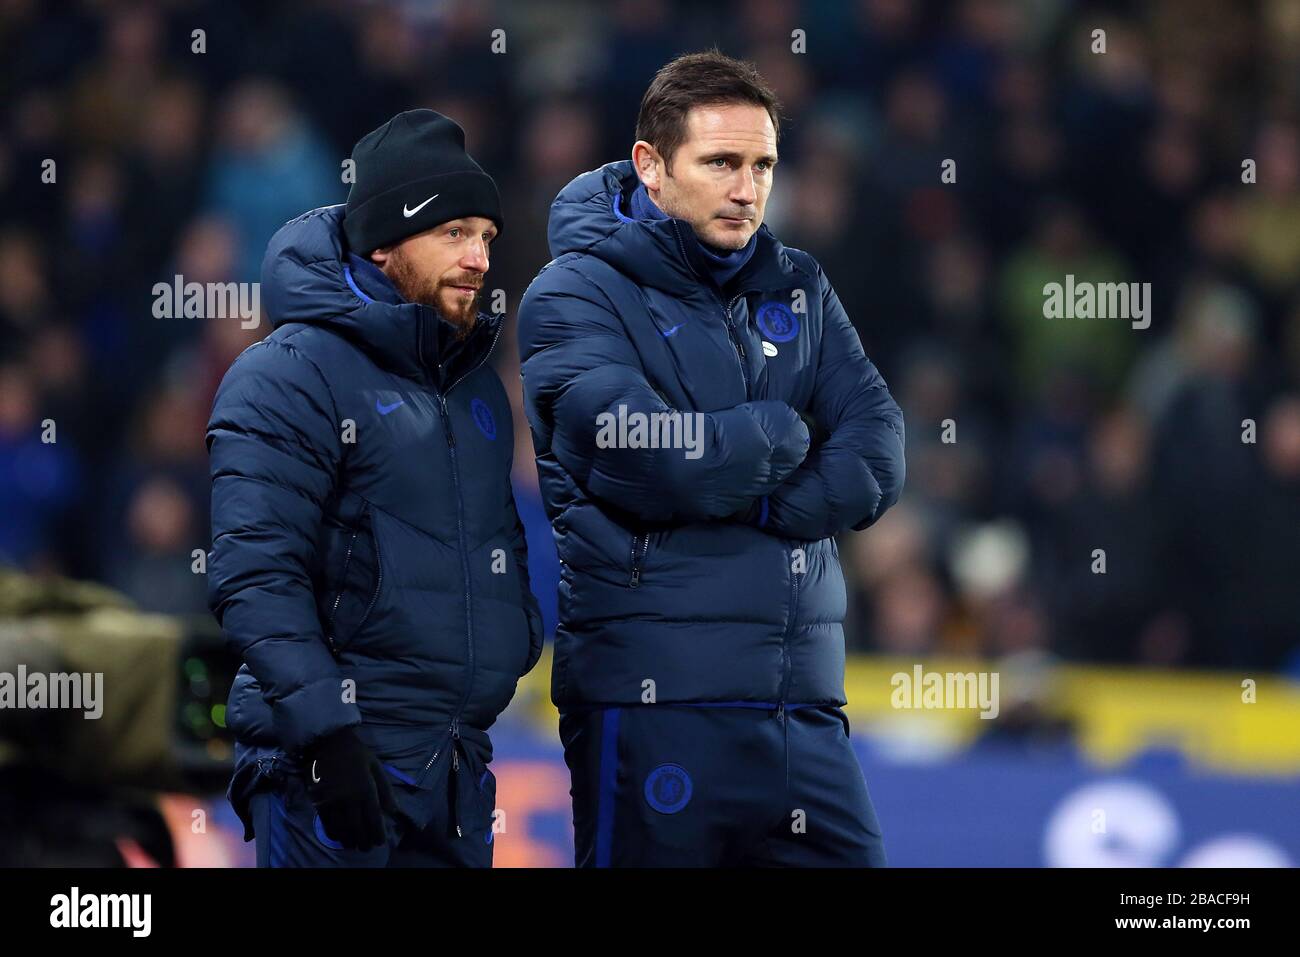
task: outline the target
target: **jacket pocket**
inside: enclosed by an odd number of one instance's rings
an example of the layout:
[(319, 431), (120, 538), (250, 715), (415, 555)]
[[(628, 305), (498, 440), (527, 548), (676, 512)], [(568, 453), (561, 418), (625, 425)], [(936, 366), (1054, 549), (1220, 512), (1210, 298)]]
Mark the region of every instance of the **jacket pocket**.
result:
[(485, 768), (480, 777), (477, 787), (480, 797), (480, 813), (484, 828), (482, 841), (489, 845), (493, 843), (496, 829), (497, 817), (496, 799), (497, 795), (497, 782), (495, 776), (491, 770)]
[(379, 598), (383, 583), (383, 564), (371, 506), (367, 502), (355, 524), (347, 533), (340, 569), (328, 602), (325, 626), (327, 642), (334, 653), (339, 654), (349, 646), (369, 618)]
[(493, 844), (497, 791), (496, 777), (489, 768), (466, 752), (463, 759), (458, 759), (453, 753), (453, 770), (455, 794), (455, 824), (460, 827), (462, 837), (488, 844)]

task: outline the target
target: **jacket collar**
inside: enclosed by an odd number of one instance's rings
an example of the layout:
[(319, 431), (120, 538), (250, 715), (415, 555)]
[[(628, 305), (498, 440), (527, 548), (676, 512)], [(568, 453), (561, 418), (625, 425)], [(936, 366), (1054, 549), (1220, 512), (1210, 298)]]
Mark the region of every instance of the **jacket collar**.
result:
[[(629, 160), (611, 163), (577, 177), (563, 189), (552, 204), (548, 232), (551, 255), (556, 258), (570, 252), (582, 252), (597, 256), (640, 284), (678, 295), (697, 293), (702, 286), (715, 286), (710, 273), (693, 260), (686, 237), (693, 235), (687, 221), (669, 217), (659, 220), (635, 220), (628, 215), (628, 198), (640, 182)], [(785, 254), (784, 246), (764, 224), (756, 231), (754, 253), (733, 280), (732, 287), (739, 292), (786, 288), (803, 281), (804, 272)]]

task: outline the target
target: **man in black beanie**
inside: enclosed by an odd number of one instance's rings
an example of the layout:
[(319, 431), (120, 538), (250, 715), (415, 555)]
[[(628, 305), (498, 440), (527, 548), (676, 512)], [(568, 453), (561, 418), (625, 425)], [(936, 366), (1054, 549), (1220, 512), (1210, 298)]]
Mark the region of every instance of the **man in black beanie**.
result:
[(429, 109), (404, 112), (362, 138), (352, 152), (357, 175), (348, 198), (344, 228), (351, 250), (374, 261), (406, 299), (436, 307), (466, 335), (476, 315), (476, 298), (488, 266), (488, 246), (503, 227), (496, 184), (464, 150), (464, 132), (455, 122)]
[(509, 399), (487, 362), (504, 318), (477, 311), (492, 240), (503, 227), (496, 184), (465, 152), (462, 128), (434, 111), (402, 113), (361, 139), (353, 150), (356, 178), (346, 205), (315, 209), (283, 226), (270, 242), (263, 266), (262, 295), (275, 331), (236, 359), (217, 394), (207, 434), (213, 473), (210, 604), (243, 665), (231, 693), (226, 721), (237, 736), (236, 768), (229, 795), (264, 866), (490, 866), (496, 822), (489, 728), (541, 653), (542, 621), (528, 581), (524, 535), (510, 487), (513, 434)]

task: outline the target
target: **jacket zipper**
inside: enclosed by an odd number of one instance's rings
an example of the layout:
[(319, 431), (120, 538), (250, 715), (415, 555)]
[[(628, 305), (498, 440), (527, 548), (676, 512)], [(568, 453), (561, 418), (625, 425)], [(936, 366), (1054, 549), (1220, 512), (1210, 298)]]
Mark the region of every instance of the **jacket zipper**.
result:
[(648, 550), (649, 534), (642, 534), (634, 537), (632, 545), (632, 572), (629, 584), (630, 588), (639, 588), (641, 577), (642, 563)]
[(793, 548), (789, 556), (791, 570), (791, 600), (788, 620), (786, 628), (782, 638), (782, 680), (779, 694), (778, 707), (778, 717), (784, 721), (786, 698), (792, 674), (791, 660), (789, 653), (789, 644), (797, 616), (798, 600), (801, 573), (793, 571), (794, 563)]
[[(718, 293), (716, 285), (710, 278), (705, 283), (723, 311), (729, 338), (737, 355), (744, 386), (747, 402), (751, 397), (751, 389), (744, 346), (734, 328), (732, 307), (745, 293), (738, 293), (727, 305)], [(688, 268), (692, 268), (690, 259), (687, 255), (675, 220), (673, 220), (674, 235), (677, 240), (682, 257)]]
[[(423, 771), (427, 772), (437, 759), (445, 746), (445, 742), (440, 744), (438, 748), (437, 747), (424, 767)], [(449, 728), (449, 732), (454, 729)]]
[(469, 698), (474, 678), (475, 663), (472, 610), (471, 578), (465, 529), (463, 495), (460, 481), (456, 441), (444, 395), (437, 392), (438, 400), (449, 451), (453, 483), (456, 495), (458, 539), (465, 590), (466, 628), (468, 664), (468, 675), (461, 700), (452, 719), (452, 737), (458, 737), (458, 720)]
[[(792, 674), (792, 664), (789, 652), (789, 644), (797, 613), (800, 574), (792, 571), (790, 613), (782, 640), (782, 678), (778, 703), (778, 716), (782, 721), (785, 717), (785, 700)], [(705, 280), (712, 294), (722, 309), (728, 333), (739, 363), (747, 400), (752, 399), (751, 386), (744, 346), (735, 327), (732, 310), (734, 306), (748, 291), (743, 291), (734, 296), (729, 303), (724, 302), (712, 280)], [(690, 259), (687, 255), (675, 220), (673, 220), (674, 232), (683, 259), (690, 268)], [(632, 582), (634, 588), (639, 582), (640, 574), (639, 567), (634, 560)], [(793, 553), (790, 558), (793, 570)]]
[(346, 551), (338, 589), (330, 613), (326, 637), (332, 654), (337, 655), (338, 653), (335, 641), (334, 629), (337, 612), (341, 599), (346, 581), (346, 577), (356, 539), (359, 533), (359, 528), (354, 528)]
[(471, 374), (484, 365), (492, 353), (499, 338), (504, 328), (504, 320), (497, 327), (492, 340), (485, 351), (483, 356), (475, 366), (463, 374), (447, 388), (446, 393), (449, 394), (461, 382)]
[[(453, 739), (452, 750), (452, 773), (453, 777), (459, 773), (459, 747), (458, 718), (454, 718), (452, 725), (452, 735)], [(459, 800), (459, 781), (453, 781), (451, 793), (454, 810), (454, 819), (457, 838), (463, 836), (461, 824), (459, 822), (460, 815)]]
[[(468, 664), (469, 673), (461, 699), (453, 716), (448, 730), (453, 743), (453, 762), (458, 766), (458, 757), (455, 750), (459, 740), (459, 718), (469, 699), (474, 677), (475, 665), (472, 613), (471, 579), (464, 525), (464, 507), (459, 472), (455, 438), (446, 402), (446, 396), (461, 382), (485, 363), (496, 345), (504, 326), (503, 322), (498, 324), (492, 340), (480, 361), (454, 381), (444, 392), (435, 387), (433, 391), (437, 398), (448, 446), (453, 480), (457, 502), (458, 541), (465, 589)], [(442, 752), (445, 744), (436, 749), (424, 767), (424, 773), (429, 770)], [(419, 328), (419, 348), (423, 357), (423, 322)]]
[[(732, 311), (735, 302), (742, 297), (743, 293), (734, 297), (729, 304), (724, 304), (724, 314), (729, 337), (737, 353), (745, 388), (746, 397), (747, 401), (752, 397), (745, 350), (734, 325)], [(721, 297), (716, 297), (720, 305), (723, 305)]]
[(456, 491), (457, 507), (458, 533), (465, 587), (469, 675), (461, 701), (452, 719), (452, 738), (459, 739), (458, 728), (460, 716), (470, 697), (476, 664), (473, 635), (471, 581), (464, 517), (464, 503), (460, 480), (456, 442), (446, 402), (446, 395), (486, 362), (501, 334), (505, 323), (499, 323), (492, 340), (479, 362), (448, 386), (445, 393), (437, 393), (451, 457), (453, 483)]
[[(458, 541), (465, 587), (467, 644), (470, 673), (460, 702), (453, 716), (447, 732), (452, 740), (453, 754), (458, 740), (458, 724), (459, 716), (468, 699), (473, 680), (474, 654), (472, 623), (472, 601), (470, 587), (470, 577), (463, 525), (463, 505), (460, 486), (454, 433), (452, 429), (444, 395), (435, 389), (448, 446), (457, 504)], [(424, 766), (422, 773), (427, 773), (447, 746), (445, 740), (435, 750)]]

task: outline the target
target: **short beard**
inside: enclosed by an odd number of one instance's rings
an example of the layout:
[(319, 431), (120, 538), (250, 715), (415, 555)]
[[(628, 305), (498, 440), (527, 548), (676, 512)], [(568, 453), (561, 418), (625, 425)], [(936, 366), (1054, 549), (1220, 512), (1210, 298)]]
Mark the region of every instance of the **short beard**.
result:
[(671, 218), (681, 219), (690, 224), (696, 236), (705, 246), (725, 252), (733, 252), (744, 247), (748, 243), (748, 239), (739, 245), (732, 247), (717, 246), (704, 237), (702, 227), (711, 222), (711, 218), (703, 220), (698, 226), (691, 220), (688, 210), (680, 209), (661, 191), (658, 204), (663, 212)]
[[(457, 321), (447, 317), (440, 307), (433, 305), (435, 312), (456, 329), (454, 339), (460, 341), (467, 339), (473, 330), (477, 322), (477, 311), (471, 305), (471, 310), (464, 321)], [(478, 302), (476, 297), (475, 304)]]
[(432, 308), (445, 320), (456, 327), (458, 340), (467, 337), (475, 324), (478, 310), (479, 294), (475, 295), (464, 307), (460, 314), (448, 314), (440, 302), (440, 294), (443, 287), (437, 282), (420, 273), (400, 250), (395, 249), (390, 257), (386, 274), (398, 291), (407, 301), (423, 304)]

